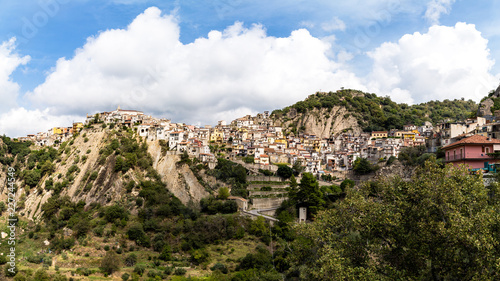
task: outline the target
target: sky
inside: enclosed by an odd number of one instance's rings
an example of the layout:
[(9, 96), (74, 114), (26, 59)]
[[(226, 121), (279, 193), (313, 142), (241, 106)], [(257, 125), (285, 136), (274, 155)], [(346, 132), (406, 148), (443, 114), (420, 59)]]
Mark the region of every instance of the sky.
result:
[(396, 102), (416, 104), (432, 100), (457, 99), (463, 98), (478, 101), (499, 85), (500, 75), (500, 28), (500, 19), (495, 13), (500, 7), (499, 1), (431, 0), (353, 0), (349, 1), (325, 0), (253, 0), (177, 1), (141, 0), (19, 0), (0, 2), (0, 134), (15, 137), (45, 131), (56, 126), (71, 126), (72, 122), (84, 121), (86, 115), (120, 108), (142, 110), (145, 114), (194, 125), (216, 124), (219, 119), (229, 121), (248, 114), (283, 108), (319, 91), (326, 92), (349, 88), (391, 97)]

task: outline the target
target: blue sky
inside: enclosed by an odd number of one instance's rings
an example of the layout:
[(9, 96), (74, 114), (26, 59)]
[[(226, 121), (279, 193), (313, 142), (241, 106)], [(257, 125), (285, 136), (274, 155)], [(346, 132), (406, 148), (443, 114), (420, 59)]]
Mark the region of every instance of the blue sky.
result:
[(0, 97), (6, 101), (0, 108), (0, 133), (18, 136), (81, 119), (87, 114), (110, 109), (120, 105), (177, 121), (202, 125), (287, 106), (317, 91), (334, 91), (343, 86), (389, 96), (397, 102), (418, 103), (433, 99), (462, 98), (478, 100), (498, 85), (500, 66), (494, 62), (500, 58), (500, 19), (494, 14), (500, 7), (497, 1), (429, 0), (420, 1), (398, 0), (382, 1), (374, 0), (332, 1), (320, 0), (272, 1), (220, 0), (216, 1), (94, 0), (20, 0), (1, 2), (0, 9)]

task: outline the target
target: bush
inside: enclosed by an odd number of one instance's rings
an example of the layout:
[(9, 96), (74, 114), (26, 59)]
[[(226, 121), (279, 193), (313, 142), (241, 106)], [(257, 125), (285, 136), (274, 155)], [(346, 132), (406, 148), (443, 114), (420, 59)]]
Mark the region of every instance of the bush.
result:
[(134, 268), (133, 272), (136, 273), (141, 276), (144, 274), (145, 270), (146, 269), (144, 265), (138, 265)]
[(174, 272), (175, 275), (182, 276), (186, 274), (187, 270), (183, 268), (176, 268)]
[(354, 161), (353, 168), (353, 169), (356, 174), (363, 175), (368, 174), (377, 170), (378, 168), (378, 166), (373, 165), (365, 158), (358, 158)]
[(388, 166), (392, 164), (397, 158), (394, 156), (390, 156), (387, 161), (386, 164)]
[(272, 176), (275, 174), (271, 171), (262, 169), (259, 169), (259, 172), (266, 176)]
[(293, 174), (293, 169), (287, 165), (279, 165), (276, 174), (280, 177), (284, 179), (289, 179)]
[(249, 164), (253, 164), (254, 162), (254, 157), (252, 156), (245, 156), (247, 157), (243, 157), (242, 159), (245, 163)]
[(121, 277), (123, 281), (127, 281), (130, 277), (131, 276), (127, 273), (124, 273)]
[(217, 270), (225, 274), (229, 273), (227, 268), (224, 264), (220, 263), (217, 263), (209, 269), (213, 270), (211, 271), (215, 271)]
[(354, 181), (350, 179), (347, 179), (343, 181), (342, 182), (340, 186), (340, 187), (343, 193), (344, 192), (347, 188), (351, 188), (355, 186), (355, 182)]
[(137, 262), (137, 255), (133, 253), (130, 254), (126, 257), (124, 262), (126, 266), (130, 267), (135, 265)]
[(100, 267), (103, 272), (107, 274), (111, 274), (116, 271), (120, 270), (120, 261), (118, 256), (115, 252), (111, 251), (108, 251), (104, 257), (102, 258)]
[(91, 181), (95, 181), (93, 180), (97, 179), (98, 175), (98, 173), (99, 172), (95, 171), (91, 173), (89, 178), (90, 178)]
[(128, 211), (124, 208), (118, 205), (112, 205), (114, 206), (107, 207), (104, 212), (104, 218), (109, 222), (113, 222), (117, 219), (121, 220), (123, 219), (127, 221), (128, 219)]
[(163, 248), (163, 249), (158, 258), (161, 260), (166, 261), (172, 260), (171, 259), (171, 249), (169, 245), (165, 245)]

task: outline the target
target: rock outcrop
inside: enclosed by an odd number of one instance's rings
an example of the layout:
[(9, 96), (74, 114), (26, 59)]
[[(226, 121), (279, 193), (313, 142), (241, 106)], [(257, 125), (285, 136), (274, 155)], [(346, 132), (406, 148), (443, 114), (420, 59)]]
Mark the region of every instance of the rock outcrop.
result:
[[(58, 160), (54, 162), (54, 171), (41, 179), (39, 185), (33, 188), (17, 188), (16, 195), (20, 215), (32, 220), (38, 220), (42, 214), (42, 206), (53, 196), (54, 192), (45, 187), (46, 182), (50, 177), (55, 183), (59, 183), (66, 179), (71, 178), (67, 185), (63, 187), (60, 193), (61, 196), (69, 196), (73, 202), (84, 201), (87, 206), (94, 202), (103, 205), (108, 205), (126, 201), (130, 194), (137, 195), (139, 191), (134, 188), (129, 194), (125, 187), (133, 180), (136, 184), (145, 178), (146, 172), (136, 168), (129, 169), (126, 173), (115, 172), (116, 152), (101, 160), (102, 151), (114, 137), (112, 131), (99, 127), (86, 129), (82, 132), (85, 136), (79, 135), (69, 144), (59, 156)], [(153, 167), (159, 174), (169, 190), (186, 205), (191, 201), (196, 203), (210, 194), (199, 182), (187, 165), (177, 165), (180, 155), (162, 155), (158, 141), (148, 142), (148, 152), (153, 160)], [(1, 189), (0, 200), (7, 202), (7, 185), (3, 185)], [(23, 187), (24, 183), (20, 176), (21, 171), (16, 171), (16, 185)], [(6, 173), (0, 173), (0, 182), (6, 182)], [(44, 149), (41, 147), (31, 147), (35, 150)], [(0, 169), (6, 170), (7, 168), (0, 164)], [(91, 173), (93, 178), (89, 179)]]
[(496, 113), (492, 111), (492, 107), (494, 106), (494, 99), (499, 98), (500, 98), (500, 85), (491, 95), (491, 91), (487, 99), (483, 100), (479, 105), (478, 111), (477, 114), (479, 116), (490, 116), (495, 114)]
[(285, 117), (282, 117), (275, 121), (275, 124), (284, 128), (288, 128), (292, 125), (296, 125), (298, 129), (303, 128), (305, 133), (315, 135), (321, 138), (327, 138), (333, 135), (345, 132), (349, 132), (355, 134), (361, 133), (362, 130), (358, 123), (356, 118), (344, 107), (340, 106), (335, 106), (332, 108), (321, 108), (319, 109), (315, 108), (304, 113), (299, 113), (294, 109), (292, 107)]
[(162, 177), (162, 181), (166, 183), (168, 189), (171, 192), (185, 204), (189, 203), (190, 201), (199, 202), (203, 197), (207, 197), (209, 194), (199, 182), (187, 165), (178, 166), (177, 163), (180, 159), (179, 155), (162, 155), (160, 146), (158, 141), (149, 142), (148, 151), (153, 158), (153, 166)]

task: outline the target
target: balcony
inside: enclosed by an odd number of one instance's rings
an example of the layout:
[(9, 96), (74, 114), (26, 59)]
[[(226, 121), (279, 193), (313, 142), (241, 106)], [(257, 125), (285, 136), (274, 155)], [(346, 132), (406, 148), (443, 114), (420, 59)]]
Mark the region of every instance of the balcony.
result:
[(458, 155), (454, 155), (446, 156), (445, 158), (445, 162), (450, 162), (464, 160), (481, 160), (485, 159), (486, 160), (490, 159), (494, 159), (494, 158), (485, 153), (481, 153), (483, 154), (476, 155), (470, 156), (472, 155), (464, 155), (460, 154)]

